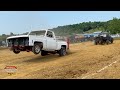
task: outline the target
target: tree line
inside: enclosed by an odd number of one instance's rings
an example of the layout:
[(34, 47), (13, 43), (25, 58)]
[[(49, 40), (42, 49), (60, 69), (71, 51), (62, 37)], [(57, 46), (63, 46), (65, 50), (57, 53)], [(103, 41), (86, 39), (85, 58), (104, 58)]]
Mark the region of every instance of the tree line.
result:
[(120, 19), (114, 17), (113, 19), (108, 21), (102, 22), (99, 21), (95, 22), (97, 21), (93, 22), (89, 21), (90, 22), (84, 22), (77, 24), (69, 25), (61, 26), (56, 27), (58, 28), (49, 29), (53, 31), (58, 35), (64, 35), (62, 36), (66, 35), (79, 34), (77, 33), (81, 34), (79, 33), (85, 33), (91, 31), (95, 32), (93, 31), (99, 31), (100, 30), (110, 32), (112, 34), (120, 33)]

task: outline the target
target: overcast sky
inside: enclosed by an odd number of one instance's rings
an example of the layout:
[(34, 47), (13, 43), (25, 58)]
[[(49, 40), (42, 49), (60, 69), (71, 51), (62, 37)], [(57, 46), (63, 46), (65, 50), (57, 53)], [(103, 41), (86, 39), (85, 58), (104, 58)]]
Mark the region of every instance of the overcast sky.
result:
[(113, 19), (113, 17), (115, 17), (120, 18), (120, 11), (0, 11), (0, 35), (3, 34), (10, 34), (10, 32), (12, 32), (16, 34), (20, 34), (26, 32), (28, 32), (32, 30), (49, 29), (59, 26), (67, 25), (71, 24), (75, 24), (83, 22), (96, 21), (107, 21)]

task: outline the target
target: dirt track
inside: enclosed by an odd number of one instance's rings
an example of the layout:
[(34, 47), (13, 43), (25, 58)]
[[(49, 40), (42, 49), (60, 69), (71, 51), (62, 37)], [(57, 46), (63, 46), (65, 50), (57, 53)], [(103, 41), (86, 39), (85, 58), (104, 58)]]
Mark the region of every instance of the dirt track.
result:
[[(70, 49), (69, 54), (63, 57), (59, 57), (59, 55), (52, 55), (44, 56), (44, 57), (40, 55), (35, 55), (31, 52), (22, 52), (19, 54), (17, 54), (17, 55), (10, 51), (6, 49), (7, 50), (1, 50), (0, 53), (0, 78), (2, 79), (6, 79), (10, 78), (15, 79), (80, 79), (84, 78), (83, 79), (89, 78), (87, 79), (94, 79), (99, 78), (101, 79), (106, 78), (104, 79), (113, 78), (120, 78), (120, 54), (120, 40), (118, 40), (113, 43), (114, 44), (106, 45), (93, 45), (93, 43), (91, 42), (87, 42), (74, 44), (70, 45)], [(9, 66), (12, 65), (17, 67), (17, 72), (11, 75), (10, 75), (4, 70), (5, 66)]]

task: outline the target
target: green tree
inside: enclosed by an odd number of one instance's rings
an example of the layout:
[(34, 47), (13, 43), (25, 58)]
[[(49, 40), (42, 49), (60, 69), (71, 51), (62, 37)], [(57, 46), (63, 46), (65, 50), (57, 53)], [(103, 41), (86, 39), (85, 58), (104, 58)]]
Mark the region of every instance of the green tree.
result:
[(111, 19), (108, 23), (108, 30), (113, 34), (120, 33), (120, 19), (115, 18), (114, 17), (112, 21)]

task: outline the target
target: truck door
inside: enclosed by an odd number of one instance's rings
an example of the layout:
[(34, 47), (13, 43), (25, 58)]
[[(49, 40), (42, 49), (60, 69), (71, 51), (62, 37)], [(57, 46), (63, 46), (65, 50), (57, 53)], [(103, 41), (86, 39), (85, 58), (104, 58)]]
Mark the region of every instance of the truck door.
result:
[(47, 50), (55, 50), (56, 48), (57, 43), (55, 38), (54, 37), (53, 32), (49, 31), (48, 30), (46, 35), (47, 45)]

